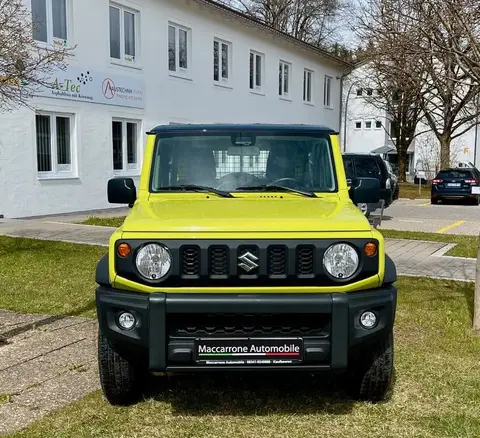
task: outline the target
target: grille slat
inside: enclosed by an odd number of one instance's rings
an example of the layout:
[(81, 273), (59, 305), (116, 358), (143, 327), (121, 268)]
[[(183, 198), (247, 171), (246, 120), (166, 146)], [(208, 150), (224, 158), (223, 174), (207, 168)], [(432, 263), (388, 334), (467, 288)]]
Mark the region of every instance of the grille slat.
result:
[(212, 247), (210, 253), (210, 274), (213, 276), (227, 276), (229, 267), (229, 251), (228, 247)]
[(315, 248), (312, 246), (304, 246), (298, 248), (297, 253), (297, 274), (302, 276), (309, 275), (314, 275), (315, 272), (314, 267), (314, 261)]
[(270, 247), (268, 251), (268, 274), (272, 276), (282, 276), (286, 275), (287, 271), (287, 252), (285, 247)]
[(200, 273), (200, 247), (183, 247), (181, 253), (181, 264), (182, 262), (181, 275), (184, 276), (198, 276)]
[(173, 337), (209, 337), (254, 336), (258, 337), (269, 336), (273, 337), (298, 336), (327, 337), (330, 331), (330, 315), (316, 314), (290, 314), (286, 315), (274, 314), (237, 315), (233, 314), (171, 314), (168, 318), (169, 335)]

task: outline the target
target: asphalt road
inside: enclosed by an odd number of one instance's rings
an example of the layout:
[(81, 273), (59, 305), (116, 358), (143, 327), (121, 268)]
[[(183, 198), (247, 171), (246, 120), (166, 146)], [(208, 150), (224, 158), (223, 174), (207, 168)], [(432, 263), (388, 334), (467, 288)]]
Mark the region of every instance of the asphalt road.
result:
[[(384, 210), (382, 222), (379, 228), (412, 231), (432, 232), (450, 234), (478, 235), (480, 231), (480, 206), (467, 205), (463, 204), (445, 204), (431, 205), (429, 200), (397, 200), (390, 206)], [(380, 212), (376, 211), (375, 215)]]

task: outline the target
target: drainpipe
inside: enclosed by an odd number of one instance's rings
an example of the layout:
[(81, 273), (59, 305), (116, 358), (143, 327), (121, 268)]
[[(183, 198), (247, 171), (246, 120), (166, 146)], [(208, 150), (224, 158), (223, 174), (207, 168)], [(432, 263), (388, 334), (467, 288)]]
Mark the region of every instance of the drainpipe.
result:
[[(352, 65), (340, 78), (340, 87), (341, 91), (340, 96), (340, 102), (339, 125), (339, 132), (341, 131), (342, 125), (343, 103), (343, 88), (344, 78), (350, 74), (354, 70)], [(347, 141), (346, 136), (346, 132), (348, 103), (349, 95), (352, 88), (354, 84), (352, 84), (349, 89), (347, 95), (345, 105), (344, 129), (343, 138), (343, 152), (346, 152), (346, 143)]]
[(474, 154), (473, 161), (474, 167), (477, 167), (476, 163), (477, 153), (477, 147), (478, 133), (479, 113), (478, 115), (479, 109), (479, 103), (480, 95), (478, 95), (476, 101), (476, 118), (475, 131), (474, 150)]

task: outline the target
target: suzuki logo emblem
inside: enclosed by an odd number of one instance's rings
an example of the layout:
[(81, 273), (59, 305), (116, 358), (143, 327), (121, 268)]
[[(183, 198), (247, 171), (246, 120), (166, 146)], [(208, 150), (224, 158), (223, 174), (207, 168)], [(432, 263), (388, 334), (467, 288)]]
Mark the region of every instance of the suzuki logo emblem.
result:
[(259, 259), (256, 256), (249, 252), (246, 252), (237, 259), (241, 262), (237, 265), (247, 272), (249, 272), (254, 269), (258, 268), (259, 265), (256, 263)]

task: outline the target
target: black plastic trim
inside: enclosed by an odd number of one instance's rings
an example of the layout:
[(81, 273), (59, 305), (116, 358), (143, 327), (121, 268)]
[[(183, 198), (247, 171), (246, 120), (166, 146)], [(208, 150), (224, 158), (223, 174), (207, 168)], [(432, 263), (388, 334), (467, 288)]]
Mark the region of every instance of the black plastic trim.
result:
[(108, 257), (108, 251), (99, 261), (96, 266), (96, 270), (95, 279), (96, 283), (102, 286), (109, 286), (110, 284), (109, 274)]
[(396, 266), (392, 259), (386, 254), (385, 255), (385, 269), (384, 280), (384, 284), (389, 285), (387, 284), (392, 284), (397, 281), (397, 273)]

